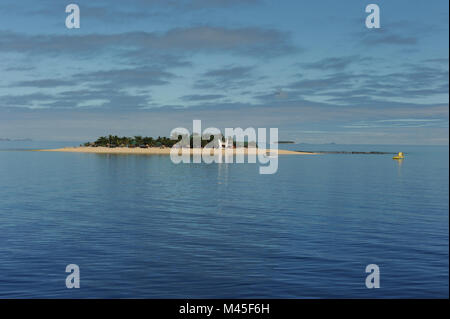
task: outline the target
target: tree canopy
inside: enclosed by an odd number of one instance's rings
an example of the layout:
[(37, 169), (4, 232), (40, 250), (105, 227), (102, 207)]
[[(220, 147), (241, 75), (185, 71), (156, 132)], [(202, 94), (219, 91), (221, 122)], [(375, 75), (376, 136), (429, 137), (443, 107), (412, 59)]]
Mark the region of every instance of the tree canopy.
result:
[[(174, 136), (173, 140), (172, 138), (158, 136), (158, 138), (138, 136), (130, 137), (120, 137), (116, 135), (100, 136), (96, 141), (92, 142), (88, 142), (84, 144), (84, 146), (103, 147), (162, 147), (160, 146), (168, 147), (172, 147), (181, 140), (183, 136), (182, 135)], [(214, 136), (211, 136), (207, 139), (201, 139), (201, 147), (205, 147), (206, 145), (214, 140)], [(193, 135), (190, 135), (189, 138), (190, 143), (190, 147), (193, 147)], [(249, 147), (249, 142), (244, 142), (244, 147)], [(250, 142), (250, 146), (251, 145), (256, 146), (256, 142)], [(236, 140), (232, 143), (236, 146)], [(224, 137), (222, 135), (221, 139), (224, 141)]]

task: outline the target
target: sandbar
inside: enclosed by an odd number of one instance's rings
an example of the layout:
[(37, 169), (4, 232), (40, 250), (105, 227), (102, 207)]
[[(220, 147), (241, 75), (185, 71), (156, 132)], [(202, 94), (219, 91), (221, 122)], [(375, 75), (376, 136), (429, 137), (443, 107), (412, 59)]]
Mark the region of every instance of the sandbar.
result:
[[(36, 150), (36, 151), (49, 152), (65, 152), (84, 153), (107, 154), (131, 154), (154, 155), (170, 155), (172, 149), (167, 147), (163, 148), (158, 147), (140, 148), (117, 147), (113, 148), (105, 147), (64, 147), (66, 148)], [(232, 149), (222, 149), (222, 154), (242, 154), (246, 155), (251, 154), (266, 154), (270, 155), (270, 149), (240, 148), (236, 148)], [(314, 155), (318, 153), (309, 152), (282, 150), (281, 149), (275, 150), (273, 148), (272, 152), (277, 151), (273, 155)], [(200, 154), (205, 149), (193, 148), (191, 149), (186, 149), (192, 154)], [(178, 149), (180, 155), (183, 149)], [(213, 149), (210, 149), (210, 154), (213, 154)]]

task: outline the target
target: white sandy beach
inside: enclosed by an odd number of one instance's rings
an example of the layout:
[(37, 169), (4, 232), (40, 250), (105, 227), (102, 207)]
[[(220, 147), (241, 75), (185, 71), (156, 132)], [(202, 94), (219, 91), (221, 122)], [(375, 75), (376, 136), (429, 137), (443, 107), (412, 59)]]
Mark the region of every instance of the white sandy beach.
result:
[[(67, 152), (86, 153), (109, 154), (130, 154), (153, 155), (170, 155), (171, 148), (161, 148), (157, 147), (143, 148), (135, 148), (119, 147), (115, 148), (101, 147), (64, 147), (66, 148), (52, 149), (48, 149), (38, 150), (36, 151), (51, 152)], [(246, 155), (251, 154), (266, 154), (270, 152), (270, 149), (241, 148), (239, 149), (232, 149), (222, 150), (222, 153), (227, 154), (242, 154)], [(276, 150), (277, 155), (315, 155), (316, 153), (307, 152), (303, 152), (284, 150)], [(190, 154), (197, 154), (201, 153), (203, 149), (194, 148), (196, 149), (190, 149)], [(181, 154), (182, 149), (179, 149), (179, 154)], [(213, 154), (213, 149), (211, 149), (211, 154)]]

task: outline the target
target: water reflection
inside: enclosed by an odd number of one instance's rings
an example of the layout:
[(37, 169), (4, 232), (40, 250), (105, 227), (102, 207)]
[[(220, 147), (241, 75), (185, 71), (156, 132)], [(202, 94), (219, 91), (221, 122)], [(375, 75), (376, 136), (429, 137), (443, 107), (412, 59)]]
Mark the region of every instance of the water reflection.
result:
[(397, 162), (398, 168), (398, 176), (401, 177), (402, 173), (401, 175), (402, 171), (402, 167), (404, 159), (394, 159), (395, 162)]

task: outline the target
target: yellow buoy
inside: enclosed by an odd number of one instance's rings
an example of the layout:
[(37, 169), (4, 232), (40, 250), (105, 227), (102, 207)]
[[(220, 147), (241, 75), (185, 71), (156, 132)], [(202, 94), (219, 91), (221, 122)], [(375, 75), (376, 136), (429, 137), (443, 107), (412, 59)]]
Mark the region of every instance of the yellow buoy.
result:
[(403, 152), (399, 152), (398, 155), (394, 156), (393, 159), (404, 159), (404, 155)]

